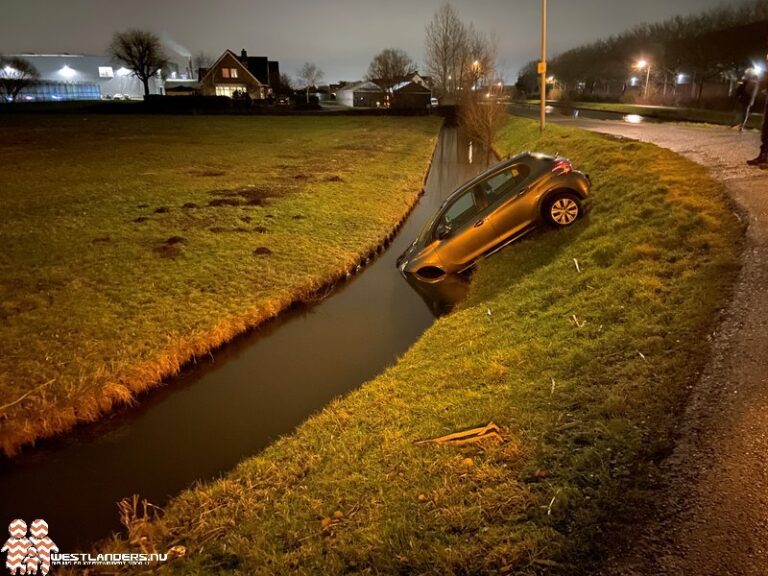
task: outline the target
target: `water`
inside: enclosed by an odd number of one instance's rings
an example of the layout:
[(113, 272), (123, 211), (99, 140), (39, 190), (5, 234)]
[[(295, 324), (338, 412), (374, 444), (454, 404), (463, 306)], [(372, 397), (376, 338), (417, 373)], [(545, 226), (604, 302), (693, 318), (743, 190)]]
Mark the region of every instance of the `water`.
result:
[(389, 248), (358, 276), (336, 288), (329, 297), (318, 304), (296, 307), (276, 320), (216, 351), (213, 359), (191, 367), (165, 385), (141, 397), (139, 406), (122, 410), (95, 424), (81, 426), (69, 435), (42, 443), (15, 458), (0, 460), (0, 523), (16, 518), (48, 520), (52, 537), (63, 552), (84, 549), (120, 528), (116, 502), (135, 493), (159, 505), (197, 480), (206, 480), (226, 472), (242, 459), (261, 450), (280, 435), (285, 434), (337, 396), (354, 389), (393, 363), (423, 332), (446, 305), (412, 289), (396, 271), (395, 262), (448, 193), (482, 170), (480, 164), (469, 164), (468, 145), (455, 128), (442, 129), (423, 197)]

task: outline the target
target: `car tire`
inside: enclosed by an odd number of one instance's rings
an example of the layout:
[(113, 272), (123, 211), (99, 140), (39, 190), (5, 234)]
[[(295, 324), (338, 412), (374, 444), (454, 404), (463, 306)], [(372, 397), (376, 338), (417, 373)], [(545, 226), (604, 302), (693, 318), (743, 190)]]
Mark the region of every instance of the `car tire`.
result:
[(564, 228), (569, 226), (576, 222), (583, 212), (581, 201), (576, 194), (569, 192), (559, 192), (546, 199), (543, 208), (543, 215), (544, 219), (549, 226), (557, 228)]

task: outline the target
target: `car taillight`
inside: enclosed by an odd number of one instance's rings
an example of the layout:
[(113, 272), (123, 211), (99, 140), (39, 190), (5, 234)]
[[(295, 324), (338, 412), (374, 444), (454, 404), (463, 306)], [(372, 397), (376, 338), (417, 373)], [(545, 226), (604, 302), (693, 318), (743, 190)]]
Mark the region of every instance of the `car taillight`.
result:
[(555, 163), (552, 170), (553, 173), (562, 174), (567, 174), (573, 171), (572, 164), (568, 161), (563, 160)]

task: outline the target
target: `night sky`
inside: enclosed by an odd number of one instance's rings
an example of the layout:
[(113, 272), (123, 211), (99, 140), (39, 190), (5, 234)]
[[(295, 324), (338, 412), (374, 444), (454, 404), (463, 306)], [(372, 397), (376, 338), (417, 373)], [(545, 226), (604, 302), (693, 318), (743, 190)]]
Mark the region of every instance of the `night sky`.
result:
[[(150, 28), (169, 43), (169, 56), (183, 64), (186, 54), (203, 51), (217, 58), (227, 47), (238, 52), (245, 47), (251, 55), (265, 55), (280, 61), (281, 70), (293, 76), (304, 61), (314, 61), (325, 73), (325, 81), (360, 79), (364, 75), (371, 57), (385, 47), (403, 48), (419, 63), (423, 62), (424, 29), (442, 0), (56, 0), (2, 0), (3, 8), (0, 20), (0, 53), (34, 52), (104, 54), (113, 31), (133, 27)], [(550, 45), (554, 53), (617, 32), (637, 23), (661, 20), (673, 15), (696, 12), (721, 4), (723, 0), (550, 0)], [(464, 21), (473, 21), (480, 30), (495, 32), (498, 39), (500, 65), (506, 81), (515, 81), (520, 66), (535, 57), (538, 49), (539, 0), (452, 0)]]

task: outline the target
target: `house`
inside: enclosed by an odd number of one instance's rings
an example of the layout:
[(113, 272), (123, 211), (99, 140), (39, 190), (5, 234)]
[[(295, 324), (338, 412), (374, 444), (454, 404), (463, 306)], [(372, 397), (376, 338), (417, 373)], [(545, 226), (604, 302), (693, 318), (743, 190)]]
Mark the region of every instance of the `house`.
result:
[[(96, 100), (120, 95), (125, 98), (143, 99), (144, 92), (143, 85), (133, 74), (131, 70), (114, 64), (108, 56), (76, 54), (45, 54), (26, 53), (10, 55), (29, 61), (40, 74), (39, 80), (32, 85), (25, 88), (19, 96), (19, 101), (51, 101)], [(158, 77), (150, 80), (150, 92), (154, 94), (162, 93), (162, 80)], [(8, 73), (13, 71), (0, 71)]]
[(432, 95), (431, 90), (421, 83), (412, 80), (399, 83), (392, 87), (391, 92), (391, 108), (402, 110), (404, 109), (428, 111), (431, 107), (431, 99)]
[(336, 101), (341, 104), (350, 107), (384, 107), (386, 100), (386, 93), (381, 87), (374, 83), (369, 81), (361, 81), (344, 85), (336, 93)]
[[(240, 58), (230, 50), (226, 50), (210, 68), (200, 70), (199, 89), (201, 94), (208, 96), (222, 96), (233, 97), (247, 94), (253, 99), (263, 99), (267, 97), (269, 89), (268, 83), (262, 81), (249, 69), (247, 54), (243, 51), (245, 58)], [(266, 58), (264, 58), (264, 70), (268, 80), (268, 72), (266, 64)], [(256, 70), (260, 65), (261, 60), (253, 63)]]

